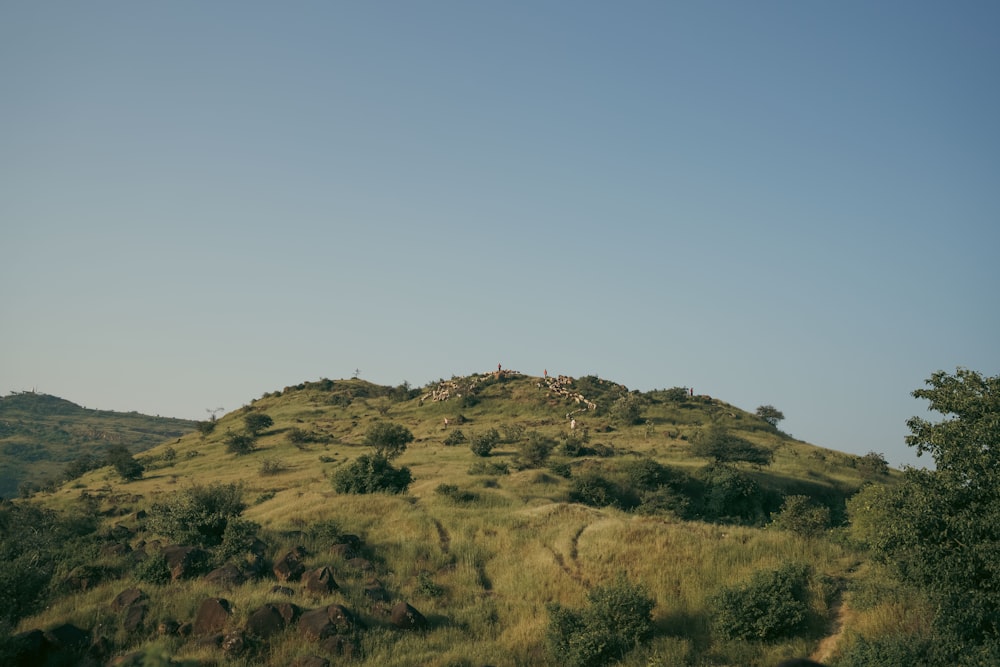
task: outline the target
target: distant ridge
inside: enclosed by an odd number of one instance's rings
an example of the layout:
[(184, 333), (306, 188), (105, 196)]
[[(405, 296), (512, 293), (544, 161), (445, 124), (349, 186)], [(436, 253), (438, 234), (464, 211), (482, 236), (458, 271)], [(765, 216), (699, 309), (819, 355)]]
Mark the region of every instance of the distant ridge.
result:
[(195, 421), (144, 415), (136, 412), (125, 413), (88, 409), (66, 399), (33, 391), (23, 391), (0, 397), (0, 498), (17, 496), (23, 484), (25, 489), (43, 487), (59, 480), (66, 465), (82, 456), (102, 457), (108, 445), (123, 444), (134, 452), (144, 451), (171, 438), (176, 438), (195, 430)]

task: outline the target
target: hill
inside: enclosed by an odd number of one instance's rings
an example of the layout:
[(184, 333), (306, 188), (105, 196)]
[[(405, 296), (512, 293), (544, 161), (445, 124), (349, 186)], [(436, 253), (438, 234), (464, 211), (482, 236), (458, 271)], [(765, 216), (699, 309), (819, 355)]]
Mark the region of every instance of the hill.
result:
[(140, 452), (171, 438), (175, 439), (194, 430), (196, 425), (194, 421), (148, 416), (133, 412), (127, 413), (86, 409), (65, 399), (34, 392), (19, 392), (0, 398), (0, 497), (14, 497), (21, 485), (27, 483), (26, 488), (39, 488), (61, 478), (67, 465), (84, 455), (102, 458), (108, 445), (117, 444), (127, 446), (132, 452)]
[[(387, 665), (688, 664), (772, 665), (785, 658), (835, 652), (850, 590), (877, 591), (880, 577), (837, 532), (847, 498), (868, 482), (891, 483), (896, 474), (865, 459), (798, 442), (747, 410), (679, 388), (637, 393), (603, 378), (533, 377), (507, 371), (443, 379), (421, 388), (380, 386), (359, 379), (311, 381), (266, 394), (204, 428), (138, 454), (143, 478), (126, 483), (110, 466), (88, 472), (56, 490), (0, 508), (9, 538), (0, 596), (17, 604), (5, 616), (19, 639), (6, 642), (8, 652), (34, 647), (48, 659), (62, 650), (76, 657), (88, 650), (104, 663), (125, 656), (158, 664), (306, 665), (350, 659), (353, 665)], [(343, 488), (376, 482), (410, 480), (403, 493), (347, 493)], [(873, 602), (850, 616), (855, 628), (880, 621), (886, 607)], [(74, 635), (91, 649), (62, 648), (33, 629)], [(396, 436), (401, 454), (381, 460), (372, 452)], [(22, 544), (18, 521), (47, 525)], [(778, 622), (761, 624), (761, 604)]]

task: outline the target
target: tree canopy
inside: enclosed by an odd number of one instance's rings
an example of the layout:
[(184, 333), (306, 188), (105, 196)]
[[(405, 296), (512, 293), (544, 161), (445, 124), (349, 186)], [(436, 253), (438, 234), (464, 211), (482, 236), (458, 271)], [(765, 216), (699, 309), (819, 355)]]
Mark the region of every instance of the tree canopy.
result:
[(374, 456), (388, 460), (396, 457), (404, 452), (407, 446), (414, 438), (413, 434), (404, 426), (386, 421), (377, 421), (366, 432), (364, 443), (374, 448)]
[(927, 387), (913, 392), (914, 397), (929, 400), (929, 409), (944, 416), (936, 423), (916, 416), (907, 421), (911, 434), (905, 440), (921, 454), (930, 453), (936, 462), (936, 470), (907, 469), (900, 485), (888, 487), (872, 485), (850, 500), (852, 531), (882, 560), (894, 566), (900, 577), (928, 592), (937, 604), (935, 623), (940, 664), (1000, 664), (1000, 569), (997, 565), (997, 548), (1000, 538), (1000, 376), (987, 377), (960, 367), (954, 374), (936, 371), (926, 383)]

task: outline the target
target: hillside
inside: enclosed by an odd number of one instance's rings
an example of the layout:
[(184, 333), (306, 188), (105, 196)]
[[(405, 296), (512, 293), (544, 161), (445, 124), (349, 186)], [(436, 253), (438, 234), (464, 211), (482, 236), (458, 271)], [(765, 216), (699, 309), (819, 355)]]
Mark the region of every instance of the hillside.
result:
[[(508, 371), (441, 380), (420, 388), (379, 386), (357, 379), (307, 382), (265, 395), (220, 418), (210, 433), (196, 432), (162, 443), (136, 457), (146, 468), (142, 479), (125, 483), (110, 466), (89, 472), (50, 493), (4, 508), (8, 527), (36, 506), (89, 518), (91, 528), (72, 533), (75, 557), (53, 556), (41, 599), (11, 618), (23, 644), (34, 628), (83, 635), (98, 664), (128, 654), (194, 664), (277, 665), (350, 662), (363, 665), (482, 665), (605, 664), (612, 656), (628, 665), (772, 665), (785, 658), (835, 652), (845, 594), (872, 572), (836, 533), (847, 498), (867, 482), (890, 483), (894, 476), (862, 458), (827, 450), (787, 437), (770, 423), (723, 401), (677, 388), (641, 393), (602, 378), (534, 377)], [(762, 642), (715, 623), (719, 595), (764, 573), (793, 577), (798, 621)], [(334, 486), (377, 474), (356, 464), (370, 460), (373, 425), (389, 423), (413, 436), (389, 468), (408, 471), (412, 481), (404, 493), (339, 493)], [(607, 644), (602, 609), (610, 616), (631, 596), (649, 596), (652, 623), (623, 645)], [(873, 605), (850, 618), (862, 626), (884, 610)], [(791, 496), (805, 497), (804, 514), (781, 511)], [(245, 432), (255, 415), (268, 418), (256, 437)], [(53, 517), (52, 533), (67, 529)], [(210, 508), (210, 525), (197, 510)]]
[(194, 421), (117, 412), (86, 409), (65, 399), (33, 392), (22, 392), (0, 397), (0, 497), (15, 497), (24, 481), (35, 487), (44, 486), (61, 477), (67, 465), (82, 456), (102, 457), (108, 445), (117, 444), (124, 445), (134, 452), (142, 452), (171, 438), (175, 439), (194, 430), (196, 425)]

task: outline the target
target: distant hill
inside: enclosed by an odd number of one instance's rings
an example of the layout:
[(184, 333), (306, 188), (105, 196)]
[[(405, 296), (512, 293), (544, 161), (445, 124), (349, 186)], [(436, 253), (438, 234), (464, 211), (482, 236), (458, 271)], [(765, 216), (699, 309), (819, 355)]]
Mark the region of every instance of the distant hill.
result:
[(67, 464), (84, 455), (102, 456), (108, 445), (123, 444), (134, 452), (144, 451), (169, 439), (175, 439), (194, 430), (197, 425), (195, 421), (143, 415), (135, 412), (126, 413), (87, 409), (67, 400), (51, 395), (32, 392), (19, 392), (0, 398), (0, 497), (12, 497), (17, 495), (20, 484), (27, 482), (42, 486), (59, 478)]

